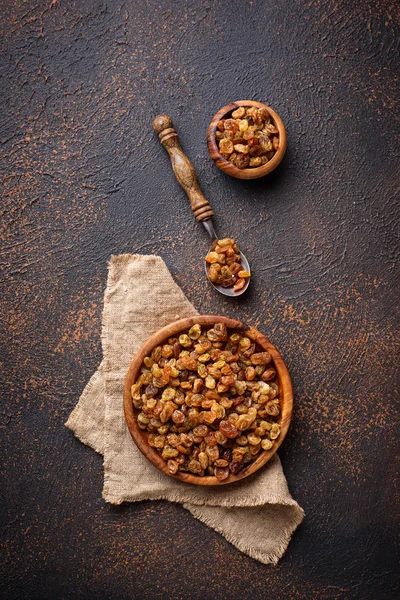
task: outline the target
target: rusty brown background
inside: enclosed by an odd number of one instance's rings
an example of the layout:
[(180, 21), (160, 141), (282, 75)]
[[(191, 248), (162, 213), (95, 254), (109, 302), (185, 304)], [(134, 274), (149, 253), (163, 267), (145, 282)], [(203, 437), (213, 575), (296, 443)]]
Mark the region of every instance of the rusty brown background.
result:
[[(264, 599), (398, 599), (398, 544), (396, 384), (398, 380), (398, 211), (395, 202), (398, 143), (399, 4), (392, 0), (186, 1), (4, 0), (1, 4), (3, 36), (1, 66), (2, 241), (1, 342), (1, 530), (0, 595), (8, 599)], [(107, 258), (121, 252), (161, 254), (184, 292), (200, 311), (233, 315), (254, 324), (267, 334), (286, 357), (295, 387), (294, 423), (280, 453), (291, 491), (307, 514), (278, 567), (265, 566), (245, 556), (181, 508), (165, 502), (146, 502), (115, 508), (102, 502), (102, 458), (78, 442), (63, 425), (101, 357), (100, 322)], [(193, 220), (186, 198), (173, 177), (168, 158), (152, 131), (151, 121), (158, 112), (169, 112), (216, 213), (217, 229), (238, 239), (252, 263), (255, 278), (246, 297), (237, 302), (219, 298), (205, 282), (201, 260), (207, 248), (207, 235)], [(220, 174), (207, 155), (205, 136), (209, 120), (222, 105), (244, 98), (265, 101), (277, 110), (288, 129), (288, 152), (280, 168), (262, 181), (244, 182)]]

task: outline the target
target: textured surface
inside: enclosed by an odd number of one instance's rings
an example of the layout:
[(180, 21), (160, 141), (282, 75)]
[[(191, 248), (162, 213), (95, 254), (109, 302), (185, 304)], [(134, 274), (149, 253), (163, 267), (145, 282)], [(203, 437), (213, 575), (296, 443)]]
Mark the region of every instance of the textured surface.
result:
[[(399, 513), (396, 503), (396, 403), (398, 319), (398, 213), (395, 202), (399, 110), (398, 97), (399, 6), (392, 0), (292, 2), (172, 2), (65, 0), (5, 2), (1, 6), (3, 30), (1, 85), (4, 102), (0, 134), (2, 179), (1, 408), (1, 595), (6, 598), (170, 598), (217, 599), (250, 597), (285, 599), (391, 599), (399, 596), (398, 581), (395, 575)], [(243, 555), (179, 507), (158, 501), (112, 508), (101, 501), (102, 459), (75, 439), (62, 425), (100, 359), (100, 317), (108, 256), (124, 252), (160, 253), (183, 290), (201, 312), (222, 312), (250, 322), (266, 333), (286, 357), (296, 393), (293, 426), (280, 452), (291, 491), (307, 514), (278, 568), (266, 567)], [(242, 182), (222, 175), (208, 158), (205, 136), (210, 119), (222, 105), (241, 98), (260, 99), (276, 109), (288, 129), (288, 151), (280, 168), (262, 181)], [(235, 303), (217, 296), (205, 282), (201, 258), (207, 249), (206, 233), (194, 222), (188, 203), (174, 179), (167, 155), (152, 132), (151, 121), (157, 112), (169, 112), (216, 214), (216, 228), (239, 239), (256, 275), (246, 297)]]

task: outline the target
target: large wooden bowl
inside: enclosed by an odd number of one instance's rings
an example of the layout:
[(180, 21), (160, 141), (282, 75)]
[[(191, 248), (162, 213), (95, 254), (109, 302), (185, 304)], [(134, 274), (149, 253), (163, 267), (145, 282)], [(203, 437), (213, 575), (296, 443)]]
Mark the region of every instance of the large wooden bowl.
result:
[[(225, 106), (219, 110), (213, 118), (207, 132), (207, 142), (209, 154), (218, 168), (228, 175), (241, 179), (254, 179), (262, 177), (274, 170), (278, 166), (282, 160), (286, 151), (287, 143), (286, 129), (279, 115), (270, 107), (260, 102), (249, 100), (240, 100)], [(215, 136), (218, 122), (222, 119), (227, 119), (231, 112), (241, 106), (248, 107), (267, 108), (275, 125), (278, 129), (280, 142), (279, 147), (272, 159), (267, 163), (259, 167), (240, 169), (224, 158), (220, 153)]]
[[(293, 404), (293, 395), (290, 375), (279, 352), (265, 336), (254, 328), (235, 319), (216, 315), (202, 315), (179, 320), (159, 330), (145, 342), (132, 361), (126, 376), (124, 388), (124, 411), (128, 428), (138, 448), (151, 463), (166, 474), (183, 482), (199, 485), (211, 486), (232, 483), (249, 476), (267, 463), (275, 453), (285, 438), (291, 420)], [(136, 416), (137, 412), (133, 407), (131, 395), (131, 387), (139, 375), (145, 356), (149, 355), (154, 347), (164, 343), (168, 338), (187, 331), (191, 326), (197, 323), (203, 326), (211, 326), (218, 322), (222, 322), (229, 328), (247, 336), (258, 344), (271, 355), (277, 373), (279, 389), (279, 397), (281, 409), (280, 434), (271, 450), (261, 451), (259, 455), (236, 475), (231, 474), (227, 479), (221, 481), (213, 476), (201, 476), (179, 471), (174, 475), (169, 474), (166, 462), (158, 452), (148, 444), (147, 433), (138, 427)]]

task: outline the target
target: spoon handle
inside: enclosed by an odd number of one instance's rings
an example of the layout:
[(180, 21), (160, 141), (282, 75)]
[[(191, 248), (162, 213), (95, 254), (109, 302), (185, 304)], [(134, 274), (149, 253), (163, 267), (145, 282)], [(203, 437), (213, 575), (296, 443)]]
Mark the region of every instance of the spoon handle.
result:
[(175, 176), (188, 197), (196, 219), (199, 222), (208, 220), (213, 216), (213, 212), (209, 203), (203, 194), (199, 186), (197, 176), (194, 168), (192, 164), (183, 152), (179, 142), (178, 136), (173, 126), (172, 120), (169, 116), (164, 114), (156, 117), (153, 122), (154, 129), (159, 136), (160, 141), (169, 154)]

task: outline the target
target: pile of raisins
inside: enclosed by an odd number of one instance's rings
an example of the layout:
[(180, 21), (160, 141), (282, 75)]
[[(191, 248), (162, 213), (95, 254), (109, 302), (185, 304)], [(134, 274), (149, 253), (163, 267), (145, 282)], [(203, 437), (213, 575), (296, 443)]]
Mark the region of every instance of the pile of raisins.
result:
[(219, 151), (224, 158), (240, 169), (260, 167), (272, 159), (279, 147), (279, 133), (266, 107), (260, 108), (252, 107), (246, 108), (242, 106), (232, 112), (230, 118), (220, 120), (217, 124), (216, 138)]
[(130, 390), (138, 426), (146, 432), (149, 445), (157, 450), (167, 463), (169, 473), (188, 472), (199, 476), (212, 475), (222, 481), (231, 474), (238, 474), (243, 467), (255, 459), (261, 451), (271, 449), (280, 434), (280, 407), (277, 374), (270, 355), (248, 337), (226, 327), (224, 323), (216, 323), (213, 327), (203, 328), (197, 323), (178, 337), (170, 337), (165, 344), (155, 347), (149, 356), (145, 357), (139, 377)]
[(210, 265), (207, 272), (210, 280), (214, 284), (219, 285), (225, 288), (233, 287), (234, 291), (237, 292), (243, 289), (251, 275), (241, 264), (240, 250), (232, 238), (226, 238), (221, 240), (215, 240), (212, 245), (211, 249), (205, 260)]

